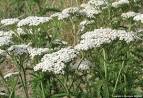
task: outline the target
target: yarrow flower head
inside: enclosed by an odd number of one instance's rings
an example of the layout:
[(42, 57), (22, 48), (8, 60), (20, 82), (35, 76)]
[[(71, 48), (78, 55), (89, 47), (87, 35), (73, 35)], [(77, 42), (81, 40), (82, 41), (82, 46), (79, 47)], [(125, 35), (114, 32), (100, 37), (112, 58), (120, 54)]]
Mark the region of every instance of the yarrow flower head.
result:
[(34, 48), (30, 47), (29, 49), (28, 47), (28, 51), (32, 59), (36, 56), (39, 56), (44, 54), (48, 52), (50, 50), (47, 48)]
[(6, 46), (11, 44), (12, 42), (12, 36), (14, 32), (12, 31), (0, 31), (0, 46), (5, 46), (6, 44)]
[(28, 51), (29, 45), (22, 44), (20, 45), (12, 45), (9, 49), (8, 47), (8, 52), (13, 53), (11, 54), (17, 55), (28, 54)]
[(80, 14), (85, 15), (86, 15), (86, 17), (90, 18), (94, 18), (95, 16), (96, 15), (100, 13), (101, 13), (101, 8), (106, 6), (107, 5), (107, 1), (105, 0), (89, 0), (88, 3), (85, 4), (81, 4), (81, 7)]
[(19, 27), (27, 25), (30, 26), (39, 26), (37, 25), (42, 24), (46, 22), (48, 22), (52, 19), (49, 17), (42, 17), (34, 16), (30, 16), (26, 18), (19, 21), (17, 25)]
[(12, 40), (12, 37), (8, 36), (0, 36), (0, 46), (5, 46), (6, 44), (6, 46), (11, 44), (12, 42), (11, 38)]
[(40, 70), (45, 71), (52, 72), (56, 74), (62, 74), (64, 73), (64, 69), (66, 65), (65, 64), (71, 61), (76, 57), (77, 57), (78, 52), (74, 49), (73, 49), (70, 47), (66, 48), (63, 48), (60, 50), (56, 52), (49, 54), (44, 55), (44, 56), (41, 60), (41, 62), (34, 67), (34, 71), (36, 71)]
[(54, 63), (53, 61), (43, 61), (45, 62), (41, 62), (34, 67), (34, 71), (42, 70), (42, 72), (51, 72), (55, 74), (64, 74), (64, 69), (66, 65), (62, 62), (58, 62)]
[(65, 9), (61, 12), (64, 14), (74, 14), (79, 12), (79, 8), (77, 7), (70, 7)]
[(79, 8), (77, 7), (71, 7), (67, 8), (62, 10), (64, 11), (56, 13), (50, 16), (52, 18), (58, 17), (57, 18), (59, 19), (57, 20), (62, 20), (68, 18), (74, 14), (78, 13), (79, 12)]
[(81, 16), (82, 15), (86, 15), (86, 17), (92, 18), (96, 17), (93, 15), (96, 15), (102, 12), (100, 11), (102, 10), (97, 9), (93, 6), (88, 4), (83, 4), (81, 5), (82, 9), (80, 11)]
[(118, 8), (119, 7), (122, 5), (127, 4), (129, 4), (129, 0), (120, 0), (112, 3), (112, 7)]
[(139, 22), (143, 23), (143, 14), (139, 14), (137, 15), (132, 19), (135, 21), (141, 21)]
[(93, 31), (88, 32), (84, 34), (81, 36), (82, 40), (81, 39), (80, 43), (75, 46), (75, 49), (80, 50), (86, 50), (91, 49), (97, 47), (101, 47), (99, 46), (105, 43), (109, 43), (114, 40), (118, 38), (120, 39), (118, 40), (123, 40), (127, 42), (127, 43), (134, 40), (135, 38), (135, 34), (132, 32), (127, 32), (124, 30), (113, 30), (109, 28), (105, 28), (107, 29), (96, 29)]
[(99, 7), (107, 4), (107, 0), (89, 0), (88, 4), (92, 5), (96, 7)]
[(12, 31), (0, 31), (0, 36), (8, 36), (13, 37), (11, 36), (15, 33)]
[(126, 13), (122, 13), (121, 17), (125, 18), (129, 19), (127, 18), (132, 18), (136, 16), (137, 15), (138, 15), (140, 14), (132, 11), (130, 11)]
[(67, 13), (62, 14), (64, 13), (59, 13), (58, 16), (58, 20), (61, 20), (66, 19), (70, 17), (70, 14), (65, 14)]
[(1, 20), (1, 24), (6, 26), (15, 24), (20, 20), (17, 18), (12, 18), (8, 19), (3, 19)]

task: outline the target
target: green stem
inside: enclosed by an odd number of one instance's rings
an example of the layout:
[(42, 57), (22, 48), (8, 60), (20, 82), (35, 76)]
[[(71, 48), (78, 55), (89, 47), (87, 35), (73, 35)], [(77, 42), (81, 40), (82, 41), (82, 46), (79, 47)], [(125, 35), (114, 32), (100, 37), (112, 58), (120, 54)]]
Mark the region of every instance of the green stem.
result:
[(29, 98), (27, 90), (27, 88), (24, 81), (22, 77), (22, 74), (20, 72), (19, 77), (20, 75), (20, 79), (22, 83), (22, 84), (26, 97), (27, 98)]
[(106, 80), (107, 78), (107, 68), (105, 60), (106, 60), (106, 56), (105, 49), (103, 47), (103, 52), (104, 62), (103, 66), (104, 66), (105, 78)]
[[(126, 76), (127, 75), (124, 75), (124, 80), (125, 84), (126, 86), (127, 85)], [(125, 89), (124, 88), (125, 91), (125, 95), (127, 93), (127, 89), (125, 85)]]
[[(69, 87), (70, 90), (76, 80), (77, 78), (75, 74), (73, 77), (73, 79), (70, 86)], [(83, 54), (82, 53), (82, 57), (78, 65), (77, 70), (78, 72), (78, 69), (81, 63), (84, 58)]]
[[(18, 65), (19, 66), (19, 70), (21, 72), (22, 71), (22, 74), (20, 73), (20, 77), (22, 82), (23, 82), (23, 87), (24, 87), (24, 90), (26, 95), (26, 98), (29, 98), (29, 95), (28, 95), (27, 78), (26, 78), (26, 71), (23, 65), (23, 62), (25, 61), (20, 59), (20, 61)], [(22, 74), (23, 74), (23, 78), (22, 78)], [(21, 70), (22, 69), (22, 70)], [(23, 79), (24, 78), (24, 79)]]
[(121, 74), (121, 72), (124, 66), (124, 62), (123, 60), (122, 65), (119, 71), (116, 81), (113, 91), (112, 96), (113, 96), (116, 90), (118, 84), (119, 78)]
[[(27, 79), (26, 79), (26, 72), (23, 65), (23, 63), (24, 61), (23, 60), (20, 60), (20, 62), (19, 61), (17, 61), (17, 58), (13, 57), (17, 66), (16, 66), (18, 69), (20, 73), (19, 73), (20, 79), (21, 80), (23, 88), (26, 96), (26, 98), (29, 98), (29, 96), (28, 96), (28, 89), (27, 89)], [(23, 69), (21, 70), (21, 69)], [(22, 77), (22, 76), (24, 76)], [(23, 74), (23, 75), (22, 74)], [(24, 78), (24, 79), (23, 79)]]
[(65, 85), (64, 84), (60, 79), (56, 77), (56, 78), (60, 83), (63, 87), (68, 95), (70, 95), (70, 92), (67, 86)]
[(46, 98), (43, 86), (43, 83), (41, 81), (41, 85), (43, 98)]
[(18, 78), (17, 78), (15, 83), (10, 94), (9, 98), (11, 98), (16, 97), (12, 95), (14, 94), (15, 96), (14, 92), (17, 90), (15, 90), (18, 80)]

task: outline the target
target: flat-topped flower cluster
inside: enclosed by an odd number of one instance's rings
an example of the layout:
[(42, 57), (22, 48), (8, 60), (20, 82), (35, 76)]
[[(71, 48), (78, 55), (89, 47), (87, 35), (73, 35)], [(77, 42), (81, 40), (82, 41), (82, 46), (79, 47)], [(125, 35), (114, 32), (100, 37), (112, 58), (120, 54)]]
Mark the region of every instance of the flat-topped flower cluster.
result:
[(47, 71), (52, 72), (56, 74), (62, 74), (64, 73), (64, 69), (66, 65), (66, 63), (70, 62), (71, 61), (75, 58), (76, 58), (78, 54), (78, 50), (77, 52), (76, 50), (71, 48), (72, 47), (66, 47), (68, 48), (63, 48), (60, 50), (56, 52), (54, 52), (50, 54), (45, 54), (41, 60), (41, 62), (34, 67), (34, 71), (42, 70), (43, 72)]
[(124, 30), (113, 30), (109, 28), (102, 29), (103, 28), (99, 29), (95, 29), (94, 31), (87, 32), (81, 36), (81, 40), (80, 43), (75, 46), (75, 49), (80, 50), (86, 50), (91, 49), (97, 47), (101, 47), (99, 46), (105, 43), (109, 43), (114, 40), (118, 38), (119, 40), (123, 40), (127, 42), (128, 43), (134, 40), (136, 36), (137, 35), (133, 32), (128, 32)]
[(8, 51), (10, 54), (19, 55), (27, 54), (30, 55), (30, 56), (32, 60), (35, 56), (39, 56), (43, 54), (45, 54), (50, 50), (47, 48), (34, 48), (28, 45), (24, 44), (19, 44), (21, 45), (12, 45), (12, 46), (8, 48)]

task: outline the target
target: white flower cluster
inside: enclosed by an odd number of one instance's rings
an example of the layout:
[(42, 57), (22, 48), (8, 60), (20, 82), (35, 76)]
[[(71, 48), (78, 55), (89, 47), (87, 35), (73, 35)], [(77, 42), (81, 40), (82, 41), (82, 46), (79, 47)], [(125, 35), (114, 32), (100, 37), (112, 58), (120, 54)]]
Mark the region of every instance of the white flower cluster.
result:
[(120, 0), (112, 3), (112, 7), (118, 8), (119, 7), (122, 5), (127, 4), (129, 4), (129, 0)]
[(80, 30), (81, 32), (84, 31), (85, 27), (90, 24), (94, 23), (94, 20), (89, 20), (91, 21), (87, 20), (83, 20), (85, 21), (81, 21), (80, 24)]
[(8, 52), (13, 54), (16, 55), (29, 54), (32, 60), (33, 59), (34, 59), (35, 56), (39, 56), (47, 53), (49, 50), (48, 48), (34, 48), (30, 46), (29, 47), (29, 43), (28, 45), (24, 44), (19, 44), (21, 45), (12, 45), (12, 46), (8, 48)]
[(12, 31), (0, 31), (0, 36), (10, 36), (10, 37), (15, 33)]
[(50, 50), (47, 48), (34, 48), (30, 47), (29, 46), (28, 51), (32, 59), (36, 56), (42, 55), (48, 52)]
[(94, 18), (94, 15), (101, 13), (101, 8), (99, 7), (103, 7), (102, 6), (107, 4), (106, 0), (91, 0), (86, 4), (81, 4), (81, 8), (83, 9), (80, 10), (80, 14), (86, 15), (86, 16), (90, 18)]
[(54, 14), (49, 17), (53, 18), (58, 17), (58, 20), (62, 20), (68, 18), (73, 14), (75, 14), (79, 12), (79, 8), (77, 7), (70, 7), (65, 9), (61, 12), (59, 12)]
[(141, 21), (142, 24), (143, 22), (143, 14), (139, 14), (137, 15), (132, 19), (135, 21)]
[(100, 28), (102, 29), (96, 29), (93, 31), (91, 31), (86, 33), (81, 36), (82, 40), (81, 39), (80, 43), (75, 46), (75, 49), (80, 50), (86, 50), (91, 49), (96, 47), (100, 47), (100, 45), (102, 45), (104, 43), (109, 43), (117, 38), (119, 38), (119, 40), (123, 40), (127, 42), (127, 43), (134, 40), (135, 36), (136, 35), (132, 32), (127, 32), (124, 30), (113, 30), (109, 28), (104, 29)]
[(19, 72), (12, 72), (7, 74), (3, 77), (6, 79), (19, 74)]
[(56, 52), (49, 54), (44, 55), (44, 56), (41, 60), (41, 62), (34, 67), (34, 71), (42, 70), (44, 72), (46, 71), (55, 73), (56, 74), (62, 74), (64, 73), (65, 63), (67, 63), (74, 59), (76, 57), (77, 57), (78, 52), (74, 49), (70, 48), (72, 47), (66, 47), (68, 48), (63, 48), (60, 50)]
[(136, 16), (137, 15), (138, 15), (140, 14), (132, 11), (128, 11), (130, 12), (122, 13), (121, 17), (125, 18), (129, 19), (127, 18), (132, 18)]
[(86, 59), (80, 62), (80, 61), (77, 62), (73, 65), (71, 65), (71, 68), (81, 70), (82, 71), (90, 69), (90, 68), (92, 65), (92, 63), (88, 60)]
[(70, 17), (70, 14), (64, 14), (60, 13), (56, 13), (50, 16), (53, 18), (56, 17), (59, 19), (57, 20), (62, 20)]
[(10, 40), (13, 38), (9, 36), (0, 36), (0, 46), (9, 45), (13, 42)]
[(1, 20), (1, 24), (6, 26), (15, 24), (20, 20), (17, 18), (12, 18), (8, 19), (3, 19)]
[(12, 33), (13, 34), (15, 33), (12, 31), (0, 31), (0, 46), (7, 45), (8, 45), (12, 43), (12, 39), (11, 41), (12, 37)]
[(6, 56), (6, 51), (0, 49), (0, 56)]
[(79, 8), (77, 7), (71, 7), (64, 9), (62, 12), (62, 14), (74, 14), (79, 12)]
[(93, 18), (94, 18), (94, 15), (101, 13), (101, 11), (96, 9), (96, 8), (90, 5), (86, 4), (83, 4), (80, 6), (84, 8), (79, 12), (83, 15), (86, 15), (86, 17)]
[(133, 18), (134, 21), (141, 21), (139, 22), (143, 23), (143, 14), (134, 12), (132, 11), (128, 11), (130, 12), (122, 13), (121, 17), (122, 16), (124, 18)]
[(12, 46), (8, 48), (8, 52), (13, 53), (11, 54), (17, 55), (28, 54), (28, 51), (29, 45), (22, 44), (20, 45), (12, 45)]
[(107, 0), (89, 0), (88, 4), (92, 5), (96, 7), (99, 7), (104, 5), (107, 4)]
[(19, 27), (27, 25), (30, 26), (38, 26), (40, 24), (47, 22), (48, 22), (52, 19), (49, 17), (42, 17), (34, 16), (30, 16), (26, 18), (19, 21), (17, 25)]

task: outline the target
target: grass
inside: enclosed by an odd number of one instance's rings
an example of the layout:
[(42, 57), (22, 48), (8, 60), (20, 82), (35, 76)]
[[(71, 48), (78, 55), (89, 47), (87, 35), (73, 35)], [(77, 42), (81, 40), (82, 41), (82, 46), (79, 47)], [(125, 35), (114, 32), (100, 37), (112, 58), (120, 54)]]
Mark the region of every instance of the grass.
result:
[(57, 0), (59, 1), (55, 0), (7, 0), (3, 1), (5, 0), (0, 0), (1, 4), (0, 2), (0, 12), (1, 18), (18, 17), (22, 17), (32, 15), (46, 15), (52, 12), (55, 12), (60, 11), (65, 8), (67, 7), (74, 6), (78, 6), (83, 2), (85, 2), (85, 0)]

